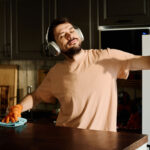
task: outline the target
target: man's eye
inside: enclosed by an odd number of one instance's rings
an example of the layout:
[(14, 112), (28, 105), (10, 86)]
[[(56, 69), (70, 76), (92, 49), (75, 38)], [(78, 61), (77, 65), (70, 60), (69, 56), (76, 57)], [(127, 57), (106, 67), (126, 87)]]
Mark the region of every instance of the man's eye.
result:
[(75, 30), (71, 30), (70, 33), (73, 33), (74, 31)]
[(59, 38), (61, 39), (65, 36), (63, 35), (59, 36)]

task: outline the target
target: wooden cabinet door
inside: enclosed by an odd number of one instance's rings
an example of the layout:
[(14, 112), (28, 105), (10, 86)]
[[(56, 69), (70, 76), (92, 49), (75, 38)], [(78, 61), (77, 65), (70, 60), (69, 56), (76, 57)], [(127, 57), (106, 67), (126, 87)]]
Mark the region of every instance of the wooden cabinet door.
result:
[(45, 40), (45, 36), (47, 28), (54, 16), (52, 12), (53, 8), (53, 1), (51, 0), (13, 0), (12, 5), (12, 34), (13, 38), (12, 38), (13, 58), (16, 59), (45, 59), (42, 55), (42, 44), (43, 44)]
[(99, 9), (99, 25), (136, 25), (148, 25), (150, 22), (150, 1), (148, 0), (98, 0), (99, 4), (98, 3)]
[(4, 50), (5, 36), (5, 32), (4, 29), (5, 31), (4, 26), (5, 28), (4, 23), (4, 19), (5, 21), (4, 16), (4, 1), (2, 0), (0, 0), (0, 58), (4, 57), (3, 56)]
[(11, 26), (10, 11), (10, 1), (6, 0), (0, 0), (0, 57), (1, 61), (3, 59), (11, 59), (12, 54), (11, 39), (12, 39), (11, 36)]
[(91, 0), (78, 0), (74, 1), (68, 0), (58, 0), (57, 3), (57, 17), (65, 17), (69, 18), (72, 23), (76, 26), (78, 26), (81, 30), (84, 36), (85, 40), (83, 43), (83, 48), (90, 48), (91, 46), (91, 3), (90, 5)]

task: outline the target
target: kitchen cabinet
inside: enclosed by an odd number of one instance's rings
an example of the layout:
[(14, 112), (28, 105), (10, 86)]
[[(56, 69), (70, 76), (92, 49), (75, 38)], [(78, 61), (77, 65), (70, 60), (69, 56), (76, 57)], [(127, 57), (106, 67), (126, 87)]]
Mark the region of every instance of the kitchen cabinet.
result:
[(93, 48), (98, 48), (98, 33), (97, 26), (98, 28), (97, 21), (96, 4), (97, 3), (96, 0), (81, 0), (83, 1), (78, 0), (74, 1), (66, 0), (58, 0), (57, 3), (57, 12), (56, 10), (57, 17), (65, 17), (69, 18), (72, 23), (76, 26), (80, 28), (83, 34), (85, 39), (82, 46), (86, 49)]
[(4, 1), (2, 0), (0, 0), (0, 34), (1, 32), (0, 37), (0, 58), (1, 58), (3, 53), (4, 47), (4, 39), (5, 41), (4, 37), (5, 35), (4, 28), (4, 16), (3, 18), (4, 14), (3, 16), (4, 12)]
[(148, 0), (126, 0), (122, 1), (118, 0), (98, 0), (99, 12), (99, 25), (101, 26), (108, 25), (117, 25), (122, 26), (131, 25), (129, 26), (136, 25), (149, 25), (150, 23), (150, 1)]
[(45, 34), (48, 26), (54, 18), (54, 1), (50, 0), (31, 0), (33, 1), (27, 0), (14, 0), (12, 1), (11, 2), (11, 6), (12, 14), (11, 12), (12, 24), (12, 52), (13, 50), (12, 57), (14, 59), (45, 59), (42, 55), (42, 44), (44, 43), (45, 39)]
[(0, 58), (4, 59), (8, 58), (9, 59), (45, 59), (45, 58), (42, 52), (42, 45), (44, 44), (45, 40), (45, 34), (49, 25), (54, 18), (54, 0), (31, 0), (33, 1), (27, 0), (0, 0), (0, 34)]
[[(32, 60), (37, 59), (47, 59), (42, 52), (42, 48), (45, 42), (45, 35), (48, 27), (51, 23), (54, 18), (59, 17), (66, 17), (70, 18), (75, 25), (80, 27), (84, 35), (85, 39), (83, 43), (83, 48), (89, 49), (90, 48), (98, 48), (98, 34), (97, 29), (98, 25), (97, 18), (97, 0), (85, 0), (77, 2), (78, 1), (60, 0), (31, 0), (33, 1), (27, 0), (0, 0), (0, 33), (1, 31), (0, 38), (0, 58), (5, 60), (6, 59), (21, 59), (19, 60), (28, 59)], [(51, 59), (63, 59), (63, 57), (61, 56), (50, 58)]]
[(1, 61), (3, 59), (10, 59), (12, 53), (11, 44), (11, 24), (9, 14), (10, 16), (10, 4), (8, 0), (0, 0), (0, 57)]

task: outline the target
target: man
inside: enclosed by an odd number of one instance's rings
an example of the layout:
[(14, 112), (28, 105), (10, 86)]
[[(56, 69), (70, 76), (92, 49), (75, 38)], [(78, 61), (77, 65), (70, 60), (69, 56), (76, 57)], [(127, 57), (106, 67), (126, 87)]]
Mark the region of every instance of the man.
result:
[(9, 122), (9, 120), (15, 122), (22, 112), (30, 109), (41, 101), (48, 102), (52, 102), (58, 99), (61, 105), (59, 114), (56, 123), (57, 126), (63, 126), (74, 127), (78, 128), (99, 130), (110, 131), (116, 131), (117, 102), (117, 87), (116, 82), (117, 78), (121, 78), (126, 79), (128, 76), (130, 70), (135, 70), (150, 69), (150, 56), (138, 56), (118, 50), (112, 49), (99, 50), (95, 49), (87, 50), (83, 50), (81, 47), (82, 41), (79, 35), (74, 27), (67, 19), (64, 18), (59, 20), (56, 19), (51, 25), (49, 31), (49, 41), (55, 41), (61, 50), (61, 53), (67, 58), (62, 62), (58, 63), (51, 69), (42, 83), (32, 94), (27, 96), (22, 100), (20, 104), (14, 106), (10, 109), (10, 113), (3, 119), (3, 122)]

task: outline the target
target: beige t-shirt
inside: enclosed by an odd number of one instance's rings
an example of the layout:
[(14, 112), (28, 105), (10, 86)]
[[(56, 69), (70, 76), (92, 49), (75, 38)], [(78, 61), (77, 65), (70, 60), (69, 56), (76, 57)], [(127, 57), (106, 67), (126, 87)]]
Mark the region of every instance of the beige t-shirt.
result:
[(59, 114), (56, 123), (57, 126), (64, 126), (81, 128), (85, 129), (89, 129), (109, 131), (116, 131), (117, 104), (117, 93), (116, 78), (122, 78), (126, 79), (128, 77), (129, 69), (128, 59), (132, 58), (135, 55), (118, 50), (113, 49), (99, 50), (89, 50), (81, 50), (81, 52), (74, 57), (74, 61), (70, 60), (66, 60), (62, 62), (58, 63), (51, 69), (46, 77), (42, 83), (37, 89), (34, 94), (34, 98), (35, 97), (46, 102), (50, 102), (54, 100), (54, 99), (58, 99), (61, 105)]

